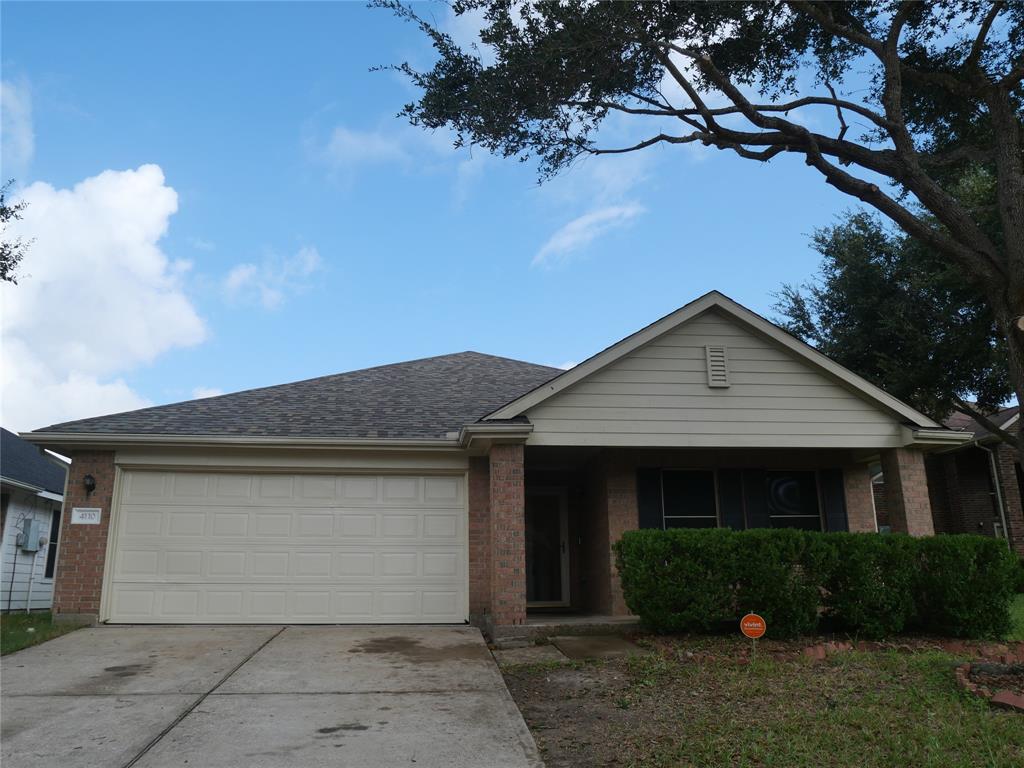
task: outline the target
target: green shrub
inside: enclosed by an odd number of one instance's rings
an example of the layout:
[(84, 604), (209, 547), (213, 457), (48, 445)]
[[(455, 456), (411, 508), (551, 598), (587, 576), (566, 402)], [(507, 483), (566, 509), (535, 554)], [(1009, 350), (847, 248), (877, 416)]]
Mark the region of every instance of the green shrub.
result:
[(915, 612), (914, 595), (914, 580), (916, 573), (916, 554), (915, 539), (902, 535), (880, 536), (868, 533), (838, 533), (828, 535), (835, 553), (835, 564), (826, 582), (825, 610), (839, 627), (851, 633), (872, 638), (881, 638), (902, 632), (913, 620)]
[(719, 529), (693, 531), (673, 530), (644, 530), (628, 532), (616, 546), (619, 571), (628, 608), (654, 630), (663, 632), (708, 631), (734, 615), (733, 578), (733, 539), (730, 531)]
[(626, 604), (646, 625), (658, 632), (710, 631), (751, 611), (765, 617), (769, 637), (790, 637), (815, 631), (823, 614), (848, 632), (870, 637), (882, 637), (910, 630), (967, 637), (998, 637), (1010, 628), (1010, 607), (1019, 565), (1001, 540), (974, 536), (943, 536), (923, 538), (760, 529), (738, 532), (722, 529), (703, 530), (644, 530), (627, 532), (615, 548)]
[(736, 602), (735, 618), (753, 611), (765, 619), (768, 638), (787, 638), (813, 632), (817, 626), (822, 584), (831, 568), (833, 553), (822, 537), (796, 530), (782, 529), (756, 529), (733, 535), (733, 555), (735, 564)]
[(967, 637), (1000, 637), (1010, 630), (1009, 605), (1014, 593), (1017, 564), (1016, 559), (1009, 551), (1004, 540), (972, 535), (941, 535), (916, 540), (918, 570), (915, 579), (916, 624), (927, 633)]

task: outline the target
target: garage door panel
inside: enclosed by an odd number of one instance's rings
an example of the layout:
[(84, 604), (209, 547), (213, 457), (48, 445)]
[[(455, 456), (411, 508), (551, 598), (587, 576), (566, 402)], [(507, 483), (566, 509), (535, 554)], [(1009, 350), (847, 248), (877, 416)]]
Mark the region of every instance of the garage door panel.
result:
[(127, 471), (123, 480), (118, 515), (116, 553), (108, 599), (112, 621), (151, 622), (463, 622), (466, 618), (466, 514), (461, 476), (363, 475), (349, 476)]
[(140, 623), (386, 623), (444, 623), (461, 622), (463, 595), (459, 589), (446, 589), (406, 583), (364, 588), (308, 588), (277, 583), (234, 588), (199, 584), (188, 587), (177, 585), (160, 588), (155, 585), (116, 584), (111, 595), (117, 621)]

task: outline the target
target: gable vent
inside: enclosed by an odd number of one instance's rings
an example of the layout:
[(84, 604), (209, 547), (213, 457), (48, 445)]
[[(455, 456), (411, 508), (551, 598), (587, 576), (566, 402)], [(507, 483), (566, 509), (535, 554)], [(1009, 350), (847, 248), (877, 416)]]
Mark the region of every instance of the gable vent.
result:
[(727, 354), (725, 346), (719, 345), (707, 345), (705, 348), (706, 354), (707, 374), (709, 387), (720, 388), (729, 387)]

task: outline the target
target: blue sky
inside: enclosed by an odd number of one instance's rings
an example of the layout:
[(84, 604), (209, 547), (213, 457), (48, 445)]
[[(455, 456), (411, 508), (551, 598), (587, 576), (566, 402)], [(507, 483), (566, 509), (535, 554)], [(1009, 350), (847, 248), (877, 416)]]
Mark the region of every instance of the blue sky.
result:
[[(405, 60), (427, 66), (432, 52), (415, 27), (357, 3), (3, 3), (4, 178), (15, 176), (31, 202), (23, 232), (35, 238), (20, 285), (5, 290), (4, 367), (34, 372), (5, 383), (3, 423), (19, 430), (149, 403), (163, 403), (467, 349), (555, 365), (578, 361), (714, 287), (757, 311), (770, 314), (775, 289), (810, 277), (819, 262), (807, 235), (853, 204), (795, 158), (778, 158), (767, 167), (712, 150), (670, 147), (627, 157), (590, 159), (546, 185), (537, 186), (535, 166), (450, 148), (449, 136), (414, 130), (394, 116), (416, 93), (398, 75), (368, 69)], [(472, 25), (448, 20), (444, 5), (420, 6), (464, 38)]]

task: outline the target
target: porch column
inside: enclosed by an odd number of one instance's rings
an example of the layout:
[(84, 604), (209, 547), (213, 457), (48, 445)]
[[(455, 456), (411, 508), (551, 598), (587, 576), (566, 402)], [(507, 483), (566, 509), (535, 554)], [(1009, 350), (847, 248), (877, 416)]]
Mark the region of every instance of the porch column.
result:
[(608, 525), (608, 538), (605, 544), (605, 556), (609, 561), (608, 571), (610, 575), (610, 613), (614, 616), (626, 616), (631, 613), (625, 603), (613, 548), (625, 532), (639, 528), (639, 518), (636, 479), (636, 470), (628, 464), (613, 461), (606, 463), (606, 493)]
[(498, 444), (491, 447), (489, 457), (491, 555), (490, 604), (490, 622), (493, 627), (506, 627), (524, 624), (526, 617), (525, 513), (525, 499), (524, 446), (520, 444)]
[(882, 451), (881, 460), (886, 489), (887, 502), (892, 530), (916, 536), (935, 535), (923, 453), (918, 449), (911, 447), (903, 447)]
[(872, 481), (869, 465), (864, 464), (847, 466), (844, 470), (844, 481), (848, 531), (853, 532), (877, 532), (876, 514), (874, 503)]

